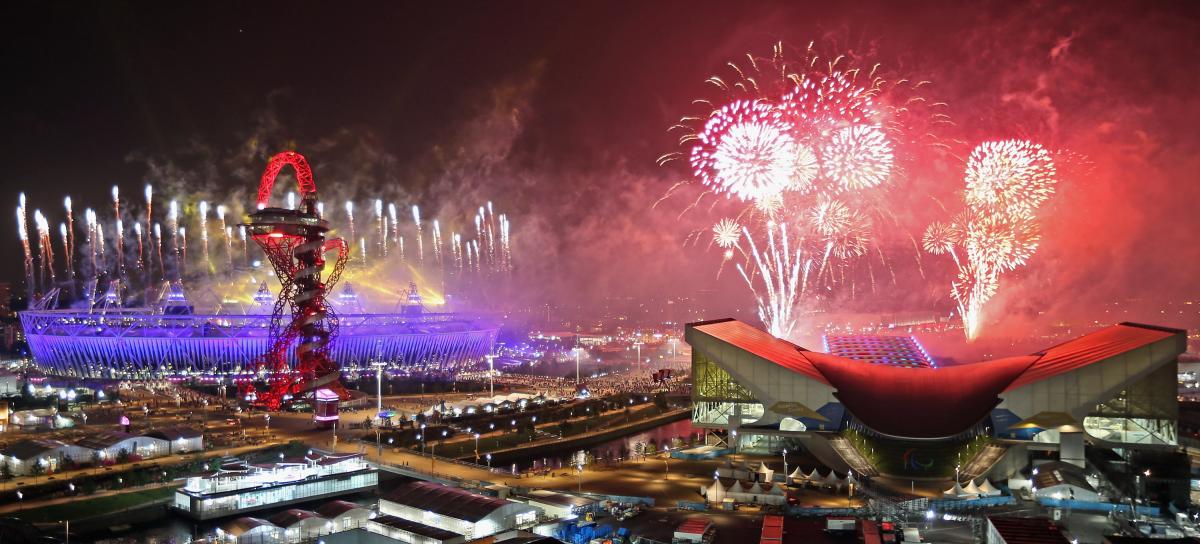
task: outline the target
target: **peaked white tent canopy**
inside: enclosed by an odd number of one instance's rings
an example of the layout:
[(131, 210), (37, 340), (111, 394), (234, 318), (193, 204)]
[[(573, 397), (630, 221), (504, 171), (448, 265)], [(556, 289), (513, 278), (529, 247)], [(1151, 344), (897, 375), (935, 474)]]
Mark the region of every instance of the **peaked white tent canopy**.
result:
[(720, 503), (727, 497), (726, 489), (721, 484), (719, 480), (714, 479), (712, 484), (706, 488), (702, 488), (702, 492), (708, 502)]
[(779, 486), (768, 484), (762, 484), (758, 482), (735, 482), (726, 489), (726, 497), (738, 502), (747, 503), (782, 505), (786, 503), (787, 498), (786, 494)]
[(964, 490), (960, 483), (956, 481), (953, 487), (943, 492), (943, 495), (947, 497), (957, 498), (961, 498), (967, 495)]
[(797, 467), (788, 475), (789, 478), (796, 479), (803, 479), (806, 475), (799, 469), (801, 468)]
[(758, 481), (768, 482), (772, 482), (775, 471), (766, 466), (765, 463), (760, 463), (759, 467), (757, 467), (756, 472), (758, 476)]
[(982, 483), (978, 487), (980, 494), (984, 496), (998, 496), (1002, 494), (1002, 492), (991, 484), (989, 480), (985, 478)]

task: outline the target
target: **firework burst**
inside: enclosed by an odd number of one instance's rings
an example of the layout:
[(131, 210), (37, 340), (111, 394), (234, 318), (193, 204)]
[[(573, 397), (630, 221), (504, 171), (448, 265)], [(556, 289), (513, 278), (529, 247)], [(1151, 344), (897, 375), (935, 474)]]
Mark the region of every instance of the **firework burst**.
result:
[[(1053, 161), (1041, 146), (1025, 141), (1007, 140), (980, 144), (971, 152), (964, 177), (966, 188), (964, 198), (967, 209), (948, 224), (934, 222), (928, 226), (922, 241), (925, 251), (935, 255), (950, 254), (958, 270), (950, 292), (958, 306), (967, 340), (976, 339), (982, 330), (984, 306), (998, 291), (1000, 274), (1023, 267), (1037, 250), (1040, 237), (1036, 216), (1039, 207), (1053, 194), (1055, 181)], [(957, 248), (961, 248), (966, 257), (960, 258)]]
[(1054, 164), (1048, 152), (1040, 145), (1020, 140), (1004, 140), (983, 143), (975, 148), (968, 159), (966, 174), (966, 203), (972, 208), (993, 214), (1032, 218), (1037, 208), (1053, 194), (1056, 174)]
[(822, 152), (822, 168), (825, 174), (841, 191), (850, 192), (876, 187), (886, 181), (891, 172), (893, 157), (891, 146), (882, 130), (875, 126), (867, 125), (859, 125), (842, 129), (835, 133)]
[(785, 206), (784, 197), (782, 193), (776, 193), (761, 196), (754, 201), (754, 206), (760, 213), (769, 218), (773, 218), (782, 212)]
[(692, 149), (691, 162), (696, 177), (716, 191), (749, 201), (778, 193), (787, 188), (795, 168), (797, 145), (788, 133), (790, 128), (781, 118), (778, 110), (767, 104), (755, 101), (737, 101), (714, 112), (698, 137), (698, 144)]
[(719, 221), (713, 226), (713, 242), (719, 247), (723, 249), (730, 249), (736, 247), (741, 238), (742, 227), (736, 221), (727, 218)]
[(815, 152), (808, 145), (798, 145), (794, 161), (794, 169), (786, 187), (788, 191), (800, 194), (807, 194), (814, 190), (816, 181), (820, 173), (820, 168), (818, 158)]
[(955, 246), (961, 239), (957, 230), (949, 224), (940, 222), (933, 222), (927, 227), (922, 239), (922, 248), (927, 252), (934, 255), (940, 255), (953, 252)]
[[(680, 214), (699, 208), (706, 194), (725, 194), (744, 209), (719, 211), (737, 218), (718, 221), (712, 227), (714, 244), (723, 250), (722, 266), (740, 253), (745, 262), (738, 266), (759, 303), (760, 315), (774, 333), (793, 330), (795, 313), (780, 310), (783, 303), (798, 304), (819, 298), (841, 296), (833, 290), (848, 283), (853, 298), (857, 263), (875, 247), (894, 280), (895, 274), (874, 237), (873, 218), (897, 221), (880, 194), (894, 176), (895, 148), (892, 139), (908, 125), (898, 120), (911, 101), (898, 106), (894, 96), (884, 96), (886, 82), (876, 74), (877, 66), (866, 69), (851, 66), (847, 56), (820, 59), (812, 47), (796, 52), (777, 44), (768, 58), (747, 55), (744, 60), (727, 64), (733, 74), (714, 75), (705, 82), (718, 89), (720, 97), (692, 101), (705, 110), (702, 114), (686, 116), (670, 128), (685, 150), (661, 156), (660, 165), (687, 158), (693, 179), (704, 189)], [(791, 269), (783, 266), (759, 266), (757, 258), (781, 252), (785, 239), (790, 252), (815, 256), (804, 264), (803, 289), (785, 290)], [(656, 205), (692, 181), (686, 180), (673, 185)], [(867, 263), (865, 272), (874, 288), (874, 272)], [(822, 293), (808, 292), (806, 287), (820, 283)], [(791, 231), (779, 230), (783, 220), (790, 222)], [(761, 252), (747, 250), (746, 244), (755, 243)], [(892, 83), (888, 88), (909, 88), (903, 83)], [(772, 237), (779, 247), (770, 250)]]
[(862, 256), (866, 253), (870, 237), (871, 223), (870, 218), (856, 211), (850, 213), (844, 227), (827, 236), (826, 241), (833, 257), (844, 260)]
[(813, 231), (822, 236), (830, 237), (847, 228), (851, 217), (851, 211), (842, 201), (835, 199), (821, 199), (809, 210), (808, 218)]

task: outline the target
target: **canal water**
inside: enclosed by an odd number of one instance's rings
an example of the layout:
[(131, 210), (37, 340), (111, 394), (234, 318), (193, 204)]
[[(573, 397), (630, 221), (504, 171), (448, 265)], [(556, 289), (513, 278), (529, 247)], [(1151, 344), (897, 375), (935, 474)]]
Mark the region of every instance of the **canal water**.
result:
[(671, 446), (673, 439), (680, 438), (686, 443), (689, 437), (703, 437), (703, 431), (692, 426), (690, 419), (683, 419), (656, 427), (606, 441), (599, 444), (585, 447), (565, 447), (542, 456), (522, 458), (508, 463), (503, 467), (516, 472), (521, 472), (563, 468), (571, 466), (573, 457), (579, 450), (585, 450), (591, 454), (594, 463), (601, 464), (627, 458), (635, 451), (638, 444), (653, 444), (656, 451)]

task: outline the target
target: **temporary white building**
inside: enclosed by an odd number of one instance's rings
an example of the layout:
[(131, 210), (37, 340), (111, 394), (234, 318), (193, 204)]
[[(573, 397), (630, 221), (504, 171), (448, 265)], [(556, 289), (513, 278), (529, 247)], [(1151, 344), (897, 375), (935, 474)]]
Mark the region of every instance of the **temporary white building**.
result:
[(944, 491), (943, 496), (950, 498), (968, 498), (969, 495), (964, 489), (959, 482), (956, 481), (953, 487)]
[(989, 480), (985, 478), (983, 481), (983, 483), (978, 486), (979, 491), (982, 496), (998, 496), (1002, 494), (1002, 492), (991, 484)]
[(774, 470), (769, 468), (765, 463), (760, 463), (759, 467), (756, 470), (757, 480), (761, 482), (773, 482)]
[[(742, 503), (780, 505), (787, 503), (786, 493), (780, 486), (768, 483), (735, 481), (721, 491), (715, 490), (711, 485), (708, 492), (710, 502), (719, 502), (712, 497), (721, 497), (722, 501), (726, 499)], [(714, 482), (714, 486), (720, 487), (720, 482)]]
[(137, 455), (145, 459), (166, 455), (170, 450), (170, 444), (164, 439), (148, 436), (138, 436), (118, 431), (106, 431), (89, 435), (76, 441), (77, 446), (97, 452), (104, 460), (114, 460), (119, 458), (123, 452), (128, 455)]
[(49, 439), (24, 439), (11, 444), (0, 451), (0, 462), (7, 464), (14, 475), (24, 475), (33, 474), (37, 465), (42, 473), (53, 473), (63, 469), (62, 463), (68, 459), (77, 462), (84, 462), (90, 460), (90, 451), (75, 445)]
[(333, 523), (315, 512), (299, 509), (288, 509), (269, 518), (270, 522), (279, 528), (278, 534), (285, 543), (295, 543), (312, 540), (319, 536), (333, 532)]
[(702, 487), (701, 492), (709, 503), (720, 503), (725, 500), (726, 496), (725, 487), (721, 484), (719, 480), (714, 478), (712, 484), (707, 487)]
[(484, 496), (462, 489), (429, 482), (417, 481), (397, 487), (383, 497), (379, 503), (380, 513), (464, 536), (469, 540), (484, 537), (534, 523), (543, 512), (540, 508), (526, 504)]
[(822, 480), (822, 484), (840, 490), (844, 483), (842, 479), (837, 476), (835, 472), (831, 470), (829, 474)]
[(252, 517), (242, 517), (228, 522), (217, 528), (216, 533), (218, 541), (231, 544), (257, 544), (265, 542), (274, 542), (279, 538), (280, 532), (278, 527), (266, 520)]
[(371, 508), (343, 500), (337, 500), (325, 504), (315, 510), (316, 512), (334, 524), (333, 531), (344, 531), (364, 526), (374, 513)]
[(199, 451), (203, 451), (203, 433), (199, 430), (189, 427), (179, 426), (161, 428), (145, 432), (142, 436), (163, 440), (167, 445), (167, 450), (162, 454), (172, 454)]
[(1100, 500), (1099, 493), (1087, 479), (1082, 470), (1075, 466), (1067, 463), (1056, 462), (1041, 465), (1037, 468), (1033, 478), (1032, 486), (1034, 495), (1039, 498), (1084, 500), (1089, 501), (1095, 501)]
[(806, 483), (810, 483), (814, 485), (821, 485), (823, 479), (815, 467), (811, 472), (806, 478)]

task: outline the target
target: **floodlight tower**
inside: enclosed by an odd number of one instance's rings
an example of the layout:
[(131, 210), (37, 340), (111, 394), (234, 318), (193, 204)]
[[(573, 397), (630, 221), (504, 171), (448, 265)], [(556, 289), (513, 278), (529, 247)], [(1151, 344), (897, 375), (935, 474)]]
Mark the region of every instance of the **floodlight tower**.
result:
[[(263, 249), (274, 268), (281, 285), (270, 323), (270, 347), (258, 362), (258, 370), (267, 372), (267, 389), (259, 393), (251, 381), (242, 384), (242, 398), (256, 398), (256, 403), (272, 410), (302, 396), (313, 395), (314, 419), (321, 426), (330, 427), (338, 420), (338, 400), (349, 397), (339, 381), (339, 366), (328, 357), (337, 329), (337, 322), (326, 302), (326, 292), (336, 283), (345, 267), (349, 248), (343, 239), (326, 240), (329, 224), (318, 212), (318, 197), (311, 169), (302, 154), (290, 151), (278, 154), (270, 159), (260, 181), (256, 212), (250, 215), (244, 226), (248, 234)], [(301, 199), (296, 209), (267, 207), (275, 179), (283, 167), (291, 165), (294, 169)], [(337, 261), (329, 277), (323, 282), (324, 252), (338, 249)], [(288, 349), (296, 341), (295, 370), (289, 367)]]

